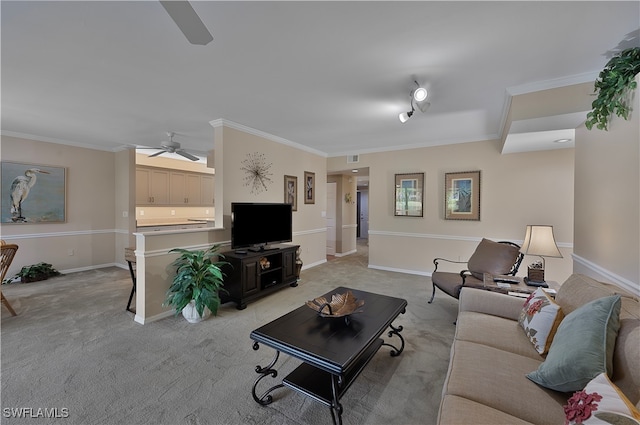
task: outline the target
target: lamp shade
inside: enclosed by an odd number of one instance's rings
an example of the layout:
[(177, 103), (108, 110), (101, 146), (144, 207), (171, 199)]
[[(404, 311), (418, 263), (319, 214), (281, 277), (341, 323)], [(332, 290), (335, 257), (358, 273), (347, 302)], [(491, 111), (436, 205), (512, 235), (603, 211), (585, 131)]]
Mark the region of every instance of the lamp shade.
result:
[(527, 225), (526, 230), (525, 238), (522, 246), (520, 252), (526, 255), (532, 255), (544, 257), (548, 257), (563, 258), (556, 244), (553, 232), (553, 226), (547, 225)]

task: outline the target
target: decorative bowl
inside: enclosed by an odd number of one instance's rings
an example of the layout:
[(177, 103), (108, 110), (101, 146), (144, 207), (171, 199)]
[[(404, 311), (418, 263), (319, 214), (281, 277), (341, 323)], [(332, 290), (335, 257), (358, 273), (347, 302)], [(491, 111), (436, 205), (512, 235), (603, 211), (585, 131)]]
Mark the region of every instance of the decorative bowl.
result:
[(334, 318), (347, 316), (355, 313), (359, 313), (363, 311), (364, 300), (358, 300), (350, 290), (343, 294), (336, 294), (332, 295), (330, 303), (325, 297), (319, 297), (311, 301), (307, 301), (306, 305), (316, 311), (322, 317), (327, 317)]

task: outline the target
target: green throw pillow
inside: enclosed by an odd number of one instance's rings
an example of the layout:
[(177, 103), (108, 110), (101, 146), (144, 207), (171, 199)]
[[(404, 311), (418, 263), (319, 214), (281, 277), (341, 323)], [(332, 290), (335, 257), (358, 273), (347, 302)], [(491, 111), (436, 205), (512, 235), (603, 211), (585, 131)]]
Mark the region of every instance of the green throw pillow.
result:
[(563, 319), (558, 328), (545, 361), (539, 367), (536, 371), (529, 373), (527, 377), (534, 382), (546, 388), (564, 392), (571, 392), (581, 390), (594, 378), (601, 373), (612, 374), (612, 358), (620, 323), (619, 316), (621, 305), (620, 295), (615, 295), (594, 300), (582, 306), (569, 314)]

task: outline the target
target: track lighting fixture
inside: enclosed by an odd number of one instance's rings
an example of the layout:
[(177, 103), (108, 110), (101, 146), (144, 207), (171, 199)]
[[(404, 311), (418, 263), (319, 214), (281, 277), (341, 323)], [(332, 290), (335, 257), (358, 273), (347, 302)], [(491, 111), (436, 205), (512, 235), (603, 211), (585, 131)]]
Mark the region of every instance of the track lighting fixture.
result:
[(413, 90), (410, 94), (411, 102), (410, 100), (411, 107), (411, 111), (405, 112), (399, 114), (399, 119), (401, 123), (405, 123), (409, 118), (411, 118), (415, 111), (416, 106), (421, 112), (425, 112), (429, 107), (430, 103), (426, 101), (428, 94), (427, 90), (420, 86), (414, 79), (414, 83), (416, 84), (417, 88)]
[(416, 102), (420, 102), (424, 101), (427, 97), (427, 91), (426, 89), (422, 87), (418, 87), (413, 93), (413, 97)]
[(400, 123), (405, 123), (413, 114), (414, 113), (414, 109), (412, 105), (412, 110), (407, 112), (400, 113), (399, 116), (399, 120), (402, 122)]

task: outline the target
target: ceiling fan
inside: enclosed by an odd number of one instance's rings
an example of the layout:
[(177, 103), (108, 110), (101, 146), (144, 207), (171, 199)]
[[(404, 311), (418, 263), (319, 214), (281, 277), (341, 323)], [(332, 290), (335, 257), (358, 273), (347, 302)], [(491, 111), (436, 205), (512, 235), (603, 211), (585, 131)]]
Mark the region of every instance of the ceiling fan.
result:
[(153, 154), (149, 155), (149, 157), (155, 157), (165, 153), (175, 153), (184, 157), (192, 161), (198, 161), (200, 158), (189, 153), (182, 149), (180, 143), (173, 141), (173, 137), (175, 133), (171, 132), (166, 133), (170, 138), (170, 140), (161, 142), (161, 150)]
[(184, 0), (175, 0), (171, 1), (160, 1), (161, 4), (191, 44), (201, 45), (205, 45), (212, 41), (213, 37), (188, 1)]

